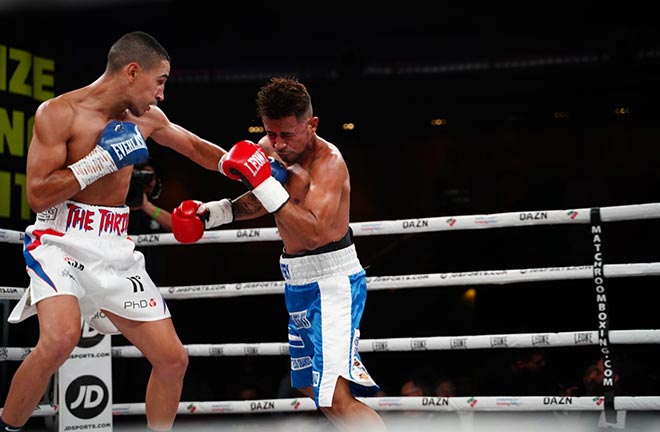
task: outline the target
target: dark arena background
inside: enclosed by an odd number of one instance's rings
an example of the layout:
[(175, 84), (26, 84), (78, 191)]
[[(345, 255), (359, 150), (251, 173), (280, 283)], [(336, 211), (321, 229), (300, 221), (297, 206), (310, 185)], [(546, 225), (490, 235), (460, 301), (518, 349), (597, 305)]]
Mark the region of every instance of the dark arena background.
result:
[[(476, 7), (405, 4), (369, 6), (300, 2), (209, 4), (196, 0), (0, 1), (0, 227), (22, 231), (35, 217), (26, 204), (22, 182), (33, 114), (44, 94), (57, 95), (90, 83), (103, 73), (108, 47), (127, 31), (144, 30), (155, 36), (171, 54), (172, 70), (161, 106), (171, 120), (225, 148), (242, 139), (258, 140), (255, 94), (271, 76), (295, 76), (308, 86), (319, 123), (318, 134), (339, 146), (348, 165), (352, 181), (351, 222), (407, 220), (412, 224), (429, 217), (520, 212), (520, 218), (544, 218), (544, 211), (617, 206), (660, 202), (660, 105), (660, 27), (651, 11), (586, 2), (541, 4), (520, 8), (489, 4)], [(370, 292), (361, 327), (362, 339), (528, 333), (595, 330), (598, 324), (595, 295), (591, 279), (504, 284), (381, 290)], [(582, 224), (356, 237), (357, 250), (368, 276), (382, 276), (591, 265), (594, 257), (590, 225)], [(281, 280), (278, 264), (280, 241), (139, 247), (158, 286), (270, 281)], [(184, 344), (287, 342), (287, 316), (282, 294), (168, 301), (175, 325)], [(513, 359), (516, 349), (363, 353), (363, 360), (386, 395), (400, 395), (403, 383), (416, 376), (431, 385), (439, 376), (449, 376), (456, 382), (459, 396), (499, 394), (488, 384)], [(192, 357), (181, 401), (239, 400), (251, 388), (258, 399), (285, 397), (288, 356)], [(164, 189), (156, 204), (170, 211), (184, 199), (213, 200), (243, 194), (243, 185), (202, 168), (177, 153), (152, 143), (150, 151)], [(657, 276), (607, 279), (611, 330), (659, 328)], [(660, 262), (660, 220), (604, 223), (604, 260), (606, 264)], [(654, 344), (615, 345), (623, 395), (658, 396), (660, 347)], [(599, 356), (598, 346), (542, 349), (550, 387), (529, 387), (527, 395), (558, 395), (582, 379), (585, 367)], [(145, 359), (113, 358), (114, 402), (143, 402), (149, 368)], [(28, 282), (20, 246), (1, 242), (3, 287), (26, 287)], [(39, 335), (36, 317), (11, 327), (2, 315), (3, 347), (33, 347)], [(18, 362), (0, 362), (0, 407)], [(271, 216), (218, 229), (273, 227)], [(113, 345), (127, 345), (122, 336), (113, 336)], [(4, 315), (17, 302), (4, 300)]]

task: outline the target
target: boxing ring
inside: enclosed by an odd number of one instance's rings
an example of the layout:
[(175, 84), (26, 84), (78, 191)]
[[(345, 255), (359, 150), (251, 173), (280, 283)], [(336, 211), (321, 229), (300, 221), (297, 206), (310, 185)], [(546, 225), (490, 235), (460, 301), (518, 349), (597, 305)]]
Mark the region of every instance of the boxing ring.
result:
[[(660, 329), (611, 330), (606, 282), (618, 278), (660, 276), (660, 262), (607, 264), (607, 251), (602, 249), (603, 225), (618, 222), (660, 218), (660, 203), (608, 207), (516, 212), (350, 223), (355, 237), (504, 228), (521, 228), (542, 225), (590, 225), (594, 261), (573, 266), (526, 268), (388, 276), (367, 275), (368, 291), (488, 285), (494, 286), (545, 281), (591, 280), (592, 301), (594, 329), (553, 332), (361, 339), (360, 353), (411, 352), (595, 346), (605, 360), (604, 394), (599, 396), (521, 396), (511, 395), (493, 396), (421, 397), (387, 396), (360, 399), (383, 415), (387, 425), (409, 427), (410, 417), (386, 417), (390, 414), (416, 412), (429, 414), (420, 426), (434, 431), (443, 426), (465, 431), (506, 430), (544, 430), (542, 424), (553, 430), (559, 426), (569, 430), (621, 429), (634, 418), (635, 413), (643, 413), (643, 420), (635, 424), (635, 430), (651, 431), (660, 429), (660, 388), (657, 396), (616, 395), (611, 377), (616, 367), (609, 362), (611, 351), (625, 349), (624, 345), (660, 344)], [(291, 423), (300, 413), (317, 411), (311, 398), (295, 398), (213, 401), (180, 401), (175, 429), (193, 417), (234, 417), (227, 414), (247, 414), (257, 425), (261, 414), (279, 413)], [(193, 299), (284, 294), (284, 281), (255, 282), (159, 287), (167, 301)], [(208, 230), (194, 246), (177, 243), (172, 233), (131, 236), (138, 247), (154, 247), (164, 245), (195, 247), (200, 244), (281, 240), (275, 228), (251, 228), (249, 237), (242, 229)], [(185, 334), (180, 334), (194, 367), (194, 357), (257, 356), (288, 356), (288, 342), (208, 344), (185, 344)], [(113, 403), (112, 410), (114, 418), (145, 415), (144, 403)], [(30, 353), (31, 347), (0, 347), (0, 361), (21, 361)], [(138, 358), (143, 356), (134, 346), (112, 346), (112, 358)], [(0, 300), (19, 300), (25, 288), (0, 286)], [(22, 244), (23, 232), (0, 229), (0, 241)], [(51, 417), (57, 414), (57, 405), (38, 406), (33, 416)], [(494, 417), (493, 413), (510, 413), (507, 417)], [(267, 428), (274, 430), (271, 418)], [(576, 417), (569, 413), (585, 413)]]

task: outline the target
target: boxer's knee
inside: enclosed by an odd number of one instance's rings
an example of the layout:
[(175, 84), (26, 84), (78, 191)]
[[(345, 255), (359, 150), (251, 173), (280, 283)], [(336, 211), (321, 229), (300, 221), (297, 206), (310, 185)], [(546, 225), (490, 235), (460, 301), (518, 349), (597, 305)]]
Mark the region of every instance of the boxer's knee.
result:
[(34, 351), (38, 352), (43, 362), (53, 365), (54, 367), (58, 367), (66, 361), (78, 343), (80, 338), (80, 328), (71, 328), (56, 332), (41, 333), (39, 339)]
[(182, 379), (187, 369), (189, 362), (188, 354), (182, 344), (175, 344), (158, 356), (152, 360), (152, 366), (157, 373), (167, 375), (172, 378), (177, 379)]

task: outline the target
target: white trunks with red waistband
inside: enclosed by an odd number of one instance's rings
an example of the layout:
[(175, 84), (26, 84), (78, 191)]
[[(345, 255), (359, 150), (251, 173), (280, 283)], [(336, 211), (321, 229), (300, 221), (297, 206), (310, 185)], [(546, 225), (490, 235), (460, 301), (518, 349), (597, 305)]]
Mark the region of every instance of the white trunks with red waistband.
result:
[(67, 201), (37, 215), (35, 223), (26, 229), (23, 252), (30, 281), (28, 289), (13, 310), (8, 320), (12, 323), (19, 322), (36, 313), (36, 303), (46, 298), (62, 295), (72, 295), (78, 298), (83, 318), (91, 326), (104, 334), (117, 334), (118, 330), (104, 314), (104, 309), (126, 318), (138, 321), (153, 321), (170, 317), (170, 313), (160, 292), (146, 272), (143, 254), (135, 249), (135, 244), (126, 236), (130, 209), (126, 206), (116, 207), (95, 206), (72, 201)]

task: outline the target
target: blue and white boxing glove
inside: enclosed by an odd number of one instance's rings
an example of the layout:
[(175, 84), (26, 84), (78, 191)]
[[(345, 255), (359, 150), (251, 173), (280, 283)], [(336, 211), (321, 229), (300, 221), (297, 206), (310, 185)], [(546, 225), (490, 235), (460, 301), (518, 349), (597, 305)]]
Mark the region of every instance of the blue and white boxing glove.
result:
[(124, 167), (141, 163), (148, 159), (149, 154), (146, 142), (137, 125), (130, 122), (112, 121), (103, 128), (95, 147), (90, 153), (78, 161), (68, 166), (80, 184), (81, 190), (105, 175), (115, 172)]
[(280, 184), (285, 184), (288, 178), (288, 171), (286, 167), (281, 163), (275, 159), (271, 156), (268, 157), (271, 167), (271, 176), (275, 178)]

